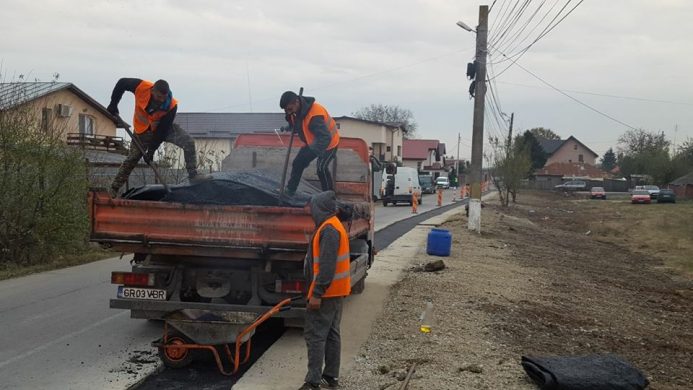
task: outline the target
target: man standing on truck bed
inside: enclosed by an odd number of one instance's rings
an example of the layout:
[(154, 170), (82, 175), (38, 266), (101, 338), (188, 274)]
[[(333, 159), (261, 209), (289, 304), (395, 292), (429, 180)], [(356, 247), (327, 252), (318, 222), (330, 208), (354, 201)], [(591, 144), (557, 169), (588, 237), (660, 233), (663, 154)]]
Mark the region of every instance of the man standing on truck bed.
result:
[(285, 91), (280, 98), (280, 107), (286, 112), (286, 119), (290, 126), (281, 129), (295, 131), (306, 145), (300, 149), (292, 164), (292, 169), (285, 193), (290, 196), (296, 192), (303, 172), (310, 162), (317, 158), (317, 173), (323, 191), (334, 190), (333, 179), (329, 170), (329, 164), (335, 156), (340, 137), (334, 120), (323, 106), (316, 102), (314, 97), (299, 96), (291, 91)]
[[(154, 83), (150, 81), (133, 78), (121, 78), (115, 86), (107, 109), (113, 116), (119, 116), (118, 105), (125, 91), (132, 92), (135, 96), (135, 108), (133, 122), (135, 136), (146, 152), (145, 161), (151, 161), (157, 149), (163, 141), (169, 142), (182, 148), (184, 152), (185, 166), (191, 181), (209, 178), (205, 175), (198, 175), (197, 169), (195, 145), (193, 140), (180, 126), (173, 124), (177, 109), (177, 101), (173, 96), (168, 83), (164, 80), (159, 80)], [(112, 197), (116, 197), (119, 190), (126, 181), (142, 156), (141, 151), (132, 143), (127, 157), (123, 162), (112, 184), (110, 193)]]
[(351, 293), (349, 236), (337, 215), (336, 197), (334, 191), (326, 191), (313, 196), (308, 204), (317, 229), (311, 239), (304, 265), (305, 280), (309, 286), (306, 299), (307, 307), (305, 319), (304, 334), (308, 352), (308, 371), (303, 385), (299, 390), (319, 389), (321, 384), (329, 388), (337, 388), (340, 364), (341, 344), (340, 327), (343, 299)]

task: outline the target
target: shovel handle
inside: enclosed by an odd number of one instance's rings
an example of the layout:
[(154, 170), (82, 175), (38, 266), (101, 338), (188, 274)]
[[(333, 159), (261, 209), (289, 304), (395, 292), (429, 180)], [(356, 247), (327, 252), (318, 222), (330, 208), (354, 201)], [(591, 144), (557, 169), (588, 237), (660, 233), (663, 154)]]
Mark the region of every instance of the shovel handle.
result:
[(163, 186), (166, 192), (170, 193), (171, 191), (168, 185), (164, 181), (161, 176), (158, 170), (154, 165), (153, 162), (146, 158), (146, 151), (143, 146), (135, 136), (130, 129), (130, 126), (118, 115), (115, 116), (118, 123), (118, 125), (122, 126), (131, 138), (132, 142), (142, 155), (145, 162), (153, 171), (157, 179)]
[[(296, 132), (296, 120), (292, 125), (292, 129), (284, 166), (281, 182), (279, 197), (279, 204), (281, 204), (285, 190), (286, 178), (291, 151), (295, 132)], [(301, 99), (303, 92), (303, 87), (300, 87), (298, 98)]]

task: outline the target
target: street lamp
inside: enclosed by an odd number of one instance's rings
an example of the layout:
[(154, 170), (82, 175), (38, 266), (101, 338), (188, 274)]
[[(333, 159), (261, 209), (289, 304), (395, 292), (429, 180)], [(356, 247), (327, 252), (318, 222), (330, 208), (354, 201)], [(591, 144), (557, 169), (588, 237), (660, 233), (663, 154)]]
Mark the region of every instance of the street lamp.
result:
[(474, 31), (473, 29), (463, 22), (462, 21), (458, 21), (456, 24), (460, 27), (467, 31), (471, 32)]

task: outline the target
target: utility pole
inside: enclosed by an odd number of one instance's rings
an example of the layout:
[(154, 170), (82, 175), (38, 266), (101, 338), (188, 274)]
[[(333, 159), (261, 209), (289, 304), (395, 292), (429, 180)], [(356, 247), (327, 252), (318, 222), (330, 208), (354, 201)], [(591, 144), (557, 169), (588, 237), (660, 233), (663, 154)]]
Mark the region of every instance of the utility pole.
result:
[(461, 182), (461, 177), (459, 168), (460, 164), (459, 165), (460, 157), (460, 151), (461, 133), (458, 133), (457, 157), (456, 161), (456, 165), (457, 185), (458, 187), (462, 185)]
[(506, 146), (506, 153), (509, 157), (510, 151), (510, 149), (512, 145), (512, 133), (513, 129), (514, 113), (511, 113), (508, 138)]
[(486, 83), (486, 69), (487, 47), (488, 23), (488, 5), (483, 5), (479, 7), (479, 23), (477, 27), (476, 54), (476, 61), (478, 68), (476, 69), (474, 103), (471, 167), (470, 171), (471, 187), (471, 194), (469, 202), (469, 206), (468, 229), (481, 233), (481, 189), (484, 125), (484, 118)]

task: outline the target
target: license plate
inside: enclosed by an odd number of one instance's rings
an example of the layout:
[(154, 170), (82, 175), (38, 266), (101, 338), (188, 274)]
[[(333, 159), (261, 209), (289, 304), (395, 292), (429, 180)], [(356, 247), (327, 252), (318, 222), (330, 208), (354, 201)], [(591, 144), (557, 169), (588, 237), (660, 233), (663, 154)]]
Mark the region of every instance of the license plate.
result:
[(118, 288), (117, 297), (120, 298), (131, 299), (154, 300), (166, 300), (166, 290), (160, 289), (141, 288), (120, 286)]

